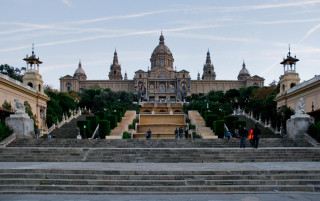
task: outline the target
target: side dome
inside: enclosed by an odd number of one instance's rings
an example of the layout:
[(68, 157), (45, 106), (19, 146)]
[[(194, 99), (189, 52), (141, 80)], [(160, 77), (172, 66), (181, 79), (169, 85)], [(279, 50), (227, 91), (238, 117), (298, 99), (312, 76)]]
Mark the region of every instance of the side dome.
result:
[(82, 68), (82, 65), (80, 60), (79, 63), (77, 70), (75, 72), (73, 77), (78, 79), (81, 80), (86, 80), (87, 77), (86, 76), (85, 72)]
[(173, 70), (173, 64), (174, 60), (171, 52), (169, 48), (165, 45), (164, 41), (164, 37), (161, 32), (160, 40), (159, 38), (159, 44), (154, 50), (151, 56), (151, 60), (150, 58), (151, 64), (151, 70), (161, 67), (165, 68), (168, 70)]
[(238, 80), (245, 80), (250, 77), (250, 73), (249, 72), (246, 68), (245, 62), (243, 60), (242, 68), (239, 73), (238, 78)]

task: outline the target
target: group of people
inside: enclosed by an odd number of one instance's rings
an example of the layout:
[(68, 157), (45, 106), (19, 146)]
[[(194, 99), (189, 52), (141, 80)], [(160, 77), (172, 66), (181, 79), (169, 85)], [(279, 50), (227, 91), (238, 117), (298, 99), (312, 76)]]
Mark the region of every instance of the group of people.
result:
[[(249, 140), (251, 147), (256, 148), (258, 148), (259, 144), (259, 140), (260, 138), (261, 132), (257, 125), (255, 125), (255, 127), (248, 132), (248, 130), (244, 127), (241, 125), (239, 125), (239, 130), (238, 128), (235, 132), (237, 138), (238, 136), (240, 139), (240, 148), (245, 148), (247, 139)], [(230, 131), (227, 130), (225, 133), (225, 136), (228, 140), (229, 142), (231, 135), (232, 135)]]
[[(189, 133), (188, 128), (186, 128), (185, 132), (181, 126), (179, 129), (177, 127), (174, 132), (176, 140), (177, 138), (178, 140), (178, 136), (181, 140), (183, 137), (183, 133), (185, 133), (185, 138), (188, 138)], [(149, 128), (148, 131), (146, 133), (146, 139), (150, 139), (151, 137), (152, 132)]]
[(239, 129), (240, 143), (240, 148), (245, 148), (246, 144), (247, 137), (248, 138), (250, 143), (253, 148), (258, 148), (261, 132), (257, 125), (255, 125), (254, 129), (252, 129), (248, 132), (244, 126), (239, 125)]
[(189, 132), (188, 133), (188, 129), (187, 127), (185, 131), (183, 131), (183, 128), (181, 127), (178, 129), (177, 127), (174, 132), (176, 140), (177, 138), (178, 140), (178, 135), (181, 140), (183, 137), (183, 133), (185, 133), (185, 138), (188, 138)]

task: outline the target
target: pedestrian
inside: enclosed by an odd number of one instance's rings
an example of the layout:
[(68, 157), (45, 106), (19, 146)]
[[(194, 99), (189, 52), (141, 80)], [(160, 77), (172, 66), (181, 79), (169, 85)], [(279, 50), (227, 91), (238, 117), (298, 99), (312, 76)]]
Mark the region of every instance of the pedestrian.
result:
[(251, 146), (252, 148), (254, 144), (253, 137), (253, 133), (254, 129), (251, 129), (249, 132), (248, 140), (249, 140)]
[(248, 136), (248, 132), (243, 126), (239, 125), (239, 129), (240, 141), (240, 148), (245, 148), (246, 142), (246, 140)]
[(179, 138), (178, 137), (178, 128), (176, 128), (174, 132), (175, 136), (175, 139)]
[(225, 135), (225, 136), (228, 140), (229, 142), (231, 135), (232, 135), (230, 131), (227, 131)]
[(183, 128), (181, 126), (179, 129), (179, 138), (182, 139), (183, 137)]
[(148, 135), (148, 139), (151, 139), (151, 135), (152, 131), (150, 129), (147, 131)]
[(188, 132), (188, 128), (186, 128), (185, 133), (185, 137), (187, 140), (189, 133)]
[(257, 149), (259, 144), (259, 140), (260, 138), (261, 132), (256, 123), (254, 130), (253, 131), (253, 145), (254, 143), (253, 147)]

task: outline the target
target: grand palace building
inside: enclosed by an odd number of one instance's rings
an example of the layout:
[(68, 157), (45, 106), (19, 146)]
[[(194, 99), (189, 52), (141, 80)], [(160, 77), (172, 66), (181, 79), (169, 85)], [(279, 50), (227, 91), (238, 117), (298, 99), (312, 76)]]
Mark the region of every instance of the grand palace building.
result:
[(164, 100), (177, 101), (182, 100), (193, 93), (207, 93), (213, 90), (218, 91), (218, 90), (225, 91), (232, 89), (238, 89), (251, 86), (264, 86), (264, 79), (258, 75), (251, 76), (244, 63), (242, 65), (237, 80), (216, 80), (216, 72), (214, 71), (214, 67), (211, 61), (210, 53), (208, 50), (206, 57), (206, 62), (203, 67), (202, 77), (199, 72), (196, 80), (191, 80), (189, 73), (187, 70), (178, 71), (173, 68), (174, 58), (172, 53), (169, 48), (165, 45), (164, 38), (161, 32), (159, 43), (152, 53), (150, 59), (151, 65), (151, 69), (146, 70), (139, 70), (135, 72), (133, 80), (128, 80), (126, 72), (123, 77), (121, 70), (121, 66), (118, 61), (118, 56), (116, 50), (114, 53), (113, 62), (110, 67), (109, 80), (88, 80), (80, 62), (73, 76), (67, 75), (61, 78), (60, 79), (60, 90), (63, 92), (67, 92), (72, 90), (80, 93), (84, 90), (93, 88), (97, 86), (104, 88), (109, 88), (114, 91), (131, 91), (138, 95), (140, 99), (151, 101), (158, 100)]

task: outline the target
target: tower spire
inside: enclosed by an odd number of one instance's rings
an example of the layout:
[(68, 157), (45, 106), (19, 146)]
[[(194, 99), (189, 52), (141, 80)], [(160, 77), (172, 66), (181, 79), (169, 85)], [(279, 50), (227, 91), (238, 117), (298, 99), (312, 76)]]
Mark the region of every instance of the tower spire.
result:
[(34, 43), (32, 43), (32, 55), (34, 55)]
[(162, 33), (162, 29), (161, 31), (161, 36), (160, 34), (159, 44), (164, 44), (164, 37)]

